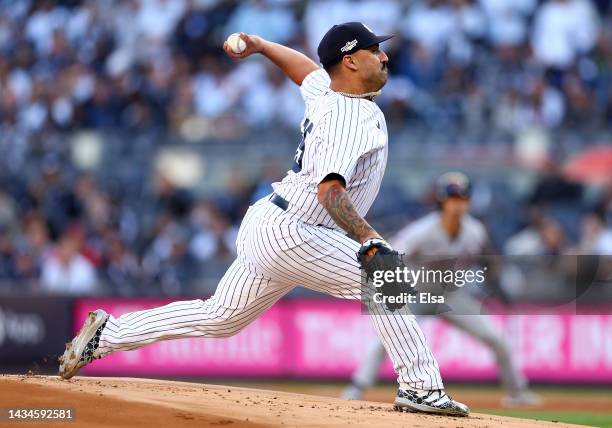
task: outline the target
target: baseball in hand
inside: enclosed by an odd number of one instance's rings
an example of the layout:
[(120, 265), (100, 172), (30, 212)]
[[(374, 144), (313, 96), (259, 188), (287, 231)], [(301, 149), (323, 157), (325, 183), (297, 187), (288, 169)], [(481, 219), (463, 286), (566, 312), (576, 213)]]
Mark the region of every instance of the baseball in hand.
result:
[(245, 51), (247, 46), (244, 40), (241, 39), (238, 33), (233, 33), (226, 39), (227, 43), (231, 50), (235, 53), (241, 53)]

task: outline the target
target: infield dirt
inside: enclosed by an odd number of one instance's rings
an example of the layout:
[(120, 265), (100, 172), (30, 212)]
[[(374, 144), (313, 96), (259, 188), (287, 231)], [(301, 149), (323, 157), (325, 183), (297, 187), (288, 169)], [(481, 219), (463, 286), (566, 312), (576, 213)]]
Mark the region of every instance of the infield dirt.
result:
[[(478, 427), (565, 427), (573, 425), (478, 414), (473, 414), (468, 418), (433, 416), (395, 412), (389, 403), (361, 401), (348, 401), (327, 397), (244, 388), (181, 382), (125, 378), (76, 377), (69, 381), (63, 381), (56, 377), (38, 376), (17, 376), (1, 375), (0, 380), (0, 408), (72, 408), (74, 413), (74, 424), (47, 422), (26, 426), (63, 427), (71, 426), (104, 427), (150, 427), (155, 426), (174, 427), (231, 426), (344, 427), (348, 425), (367, 427), (414, 427), (418, 428), (441, 427), (465, 428)], [(0, 426), (16, 426), (15, 422), (1, 421)]]

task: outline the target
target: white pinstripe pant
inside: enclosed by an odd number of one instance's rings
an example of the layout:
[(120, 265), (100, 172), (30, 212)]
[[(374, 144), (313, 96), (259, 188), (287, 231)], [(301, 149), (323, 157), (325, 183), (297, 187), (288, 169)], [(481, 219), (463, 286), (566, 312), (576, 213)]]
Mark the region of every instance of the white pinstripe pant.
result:
[[(351, 299), (360, 299), (361, 272), (355, 257), (360, 245), (337, 230), (297, 222), (288, 214), (264, 198), (248, 209), (237, 238), (238, 256), (221, 280), (214, 295), (208, 300), (179, 301), (158, 308), (125, 314), (118, 318), (110, 317), (100, 339), (100, 350), (103, 356), (116, 351), (133, 350), (157, 341), (191, 337), (226, 337), (236, 334), (293, 288), (299, 285), (337, 297)], [(438, 389), (443, 387), (438, 366), (414, 317), (405, 308), (391, 314), (377, 308), (371, 316), (380, 338), (393, 362), (401, 386), (416, 389)]]

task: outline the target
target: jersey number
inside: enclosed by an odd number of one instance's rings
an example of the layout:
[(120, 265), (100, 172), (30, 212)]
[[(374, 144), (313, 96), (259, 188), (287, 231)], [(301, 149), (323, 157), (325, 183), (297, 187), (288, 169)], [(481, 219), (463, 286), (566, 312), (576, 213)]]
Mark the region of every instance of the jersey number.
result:
[(294, 162), (292, 167), (292, 171), (297, 173), (297, 172), (301, 171), (302, 167), (302, 162), (305, 149), (305, 140), (307, 136), (313, 129), (313, 124), (310, 120), (306, 118), (302, 124), (302, 139), (296, 151), (294, 158)]

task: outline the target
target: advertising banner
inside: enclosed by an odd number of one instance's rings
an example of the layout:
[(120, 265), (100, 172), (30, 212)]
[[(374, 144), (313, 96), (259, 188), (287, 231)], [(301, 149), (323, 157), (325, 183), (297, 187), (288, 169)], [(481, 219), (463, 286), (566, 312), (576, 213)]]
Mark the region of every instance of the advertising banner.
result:
[[(359, 302), (318, 299), (281, 300), (237, 335), (229, 338), (215, 339), (198, 338), (164, 341), (133, 351), (114, 354), (93, 363), (85, 369), (88, 374), (115, 374), (189, 376), (327, 378), (347, 378), (377, 338), (369, 316), (361, 314)], [(489, 315), (494, 327), (502, 333), (513, 352), (520, 369), (531, 379), (537, 381), (607, 383), (612, 382), (612, 315), (603, 315), (600, 307), (597, 315), (580, 315), (564, 312), (554, 315)], [(446, 380), (494, 380), (497, 373), (494, 355), (485, 345), (437, 317), (420, 317), (420, 323)], [(89, 311), (100, 307), (115, 315), (165, 304), (168, 300), (147, 300), (85, 299), (76, 305), (74, 330), (78, 329)], [(387, 379), (395, 378), (388, 360), (380, 373)]]
[(72, 331), (71, 325), (72, 315), (72, 298), (33, 296), (26, 297), (0, 297), (0, 364), (30, 364), (37, 360), (63, 352), (63, 344), (71, 337)]

